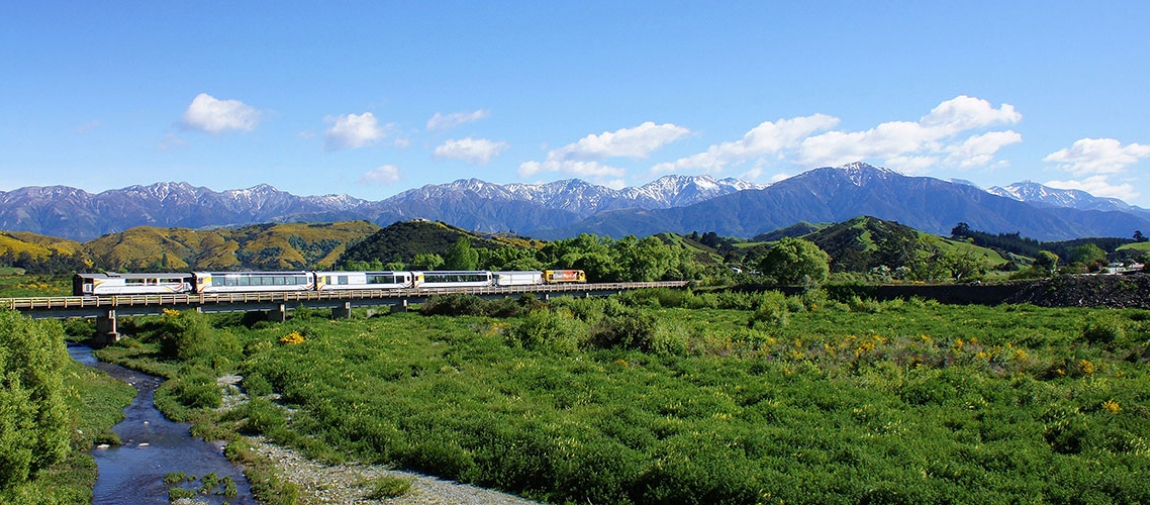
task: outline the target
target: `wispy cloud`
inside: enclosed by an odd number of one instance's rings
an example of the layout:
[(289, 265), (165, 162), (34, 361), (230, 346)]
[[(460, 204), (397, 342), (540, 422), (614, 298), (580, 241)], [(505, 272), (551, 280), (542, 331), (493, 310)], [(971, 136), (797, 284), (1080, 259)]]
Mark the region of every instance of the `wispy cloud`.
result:
[(403, 179), (402, 173), (396, 165), (386, 164), (363, 174), (357, 179), (357, 183), (368, 185), (389, 185), (397, 183)]
[(753, 159), (777, 154), (786, 149), (796, 147), (800, 140), (815, 132), (828, 129), (838, 124), (840, 119), (822, 114), (790, 119), (781, 119), (775, 122), (764, 122), (746, 133), (740, 140), (725, 142), (711, 146), (707, 151), (671, 162), (656, 164), (651, 171), (656, 173), (694, 171), (720, 172), (729, 165), (739, 164)]
[(841, 165), (855, 161), (868, 161), (908, 172), (921, 172), (938, 166), (964, 169), (995, 164), (995, 155), (1001, 148), (1022, 141), (1021, 135), (1013, 131), (984, 131), (993, 126), (1017, 123), (1023, 116), (1007, 103), (995, 108), (989, 101), (967, 96), (959, 96), (941, 103), (917, 121), (887, 121), (864, 131), (845, 131), (833, 129), (841, 123), (839, 118), (824, 114), (816, 114), (762, 123), (745, 134), (741, 139), (712, 145), (706, 151), (671, 162), (655, 164), (651, 172), (686, 172), (691, 171), (720, 172), (729, 167), (749, 162), (762, 163), (780, 163), (784, 166), (806, 168)]
[(75, 128), (74, 133), (81, 135), (85, 135), (98, 128), (104, 125), (103, 121), (97, 119), (89, 121)]
[(1045, 162), (1054, 163), (1058, 169), (1072, 174), (1079, 179), (1048, 181), (1046, 185), (1057, 188), (1083, 190), (1097, 196), (1106, 196), (1128, 200), (1140, 196), (1132, 184), (1115, 184), (1110, 181), (1110, 177), (1124, 173), (1129, 167), (1150, 156), (1150, 146), (1134, 143), (1123, 146), (1119, 140), (1107, 138), (1099, 139), (1085, 138), (1077, 141), (1070, 147), (1052, 153), (1044, 158)]
[(188, 142), (173, 133), (167, 133), (157, 146), (160, 151), (169, 151), (186, 147), (188, 146)]
[(330, 116), (325, 118), (325, 122), (333, 123), (331, 127), (326, 130), (324, 135), (326, 151), (335, 151), (343, 149), (354, 149), (367, 146), (385, 137), (391, 125), (385, 127), (380, 125), (376, 117), (370, 112), (366, 112), (360, 115), (352, 114), (337, 116)]
[(542, 172), (555, 172), (584, 177), (622, 177), (627, 173), (625, 169), (602, 164), (597, 161), (612, 158), (645, 158), (655, 151), (690, 134), (690, 129), (669, 123), (658, 125), (652, 122), (646, 122), (635, 127), (589, 135), (576, 142), (550, 151), (544, 161), (529, 161), (520, 165), (519, 176), (526, 177)]
[(1110, 174), (1122, 172), (1130, 165), (1137, 163), (1140, 159), (1150, 157), (1150, 145), (1130, 144), (1122, 147), (1120, 140), (1106, 138), (1102, 139), (1085, 138), (1077, 141), (1069, 148), (1059, 150), (1045, 157), (1044, 161), (1051, 163), (1056, 163), (1059, 169), (1070, 172), (1077, 176), (1096, 174)]
[(456, 112), (445, 114), (437, 112), (427, 121), (427, 130), (448, 130), (465, 124), (475, 122), (487, 118), (490, 114), (488, 110), (484, 109), (480, 109), (472, 112)]
[(260, 118), (260, 112), (256, 109), (237, 100), (219, 100), (205, 93), (201, 93), (195, 97), (184, 113), (183, 118), (180, 124), (186, 129), (202, 131), (207, 133), (216, 134), (228, 131), (251, 131), (258, 125)]
[(474, 139), (469, 137), (458, 140), (452, 139), (437, 147), (434, 151), (434, 157), (442, 159), (454, 159), (461, 160), (474, 165), (485, 165), (509, 147), (506, 142), (496, 142), (485, 139)]
[(850, 132), (832, 131), (804, 139), (795, 156), (798, 164), (808, 167), (835, 166), (861, 160), (870, 160), (907, 172), (921, 172), (937, 165), (966, 169), (991, 164), (997, 152), (1004, 146), (1022, 141), (1021, 134), (1008, 130), (963, 136), (975, 130), (980, 130), (996, 125), (1017, 123), (1023, 117), (1010, 104), (1004, 104), (997, 108), (985, 100), (964, 96), (960, 96), (941, 103), (917, 122), (903, 121), (885, 122), (865, 131)]
[(1073, 189), (1085, 191), (1095, 196), (1118, 198), (1122, 200), (1130, 200), (1138, 197), (1139, 195), (1132, 184), (1111, 184), (1107, 175), (1096, 175), (1080, 180), (1069, 180), (1065, 181), (1053, 180), (1045, 183), (1045, 185), (1053, 188), (1064, 189)]

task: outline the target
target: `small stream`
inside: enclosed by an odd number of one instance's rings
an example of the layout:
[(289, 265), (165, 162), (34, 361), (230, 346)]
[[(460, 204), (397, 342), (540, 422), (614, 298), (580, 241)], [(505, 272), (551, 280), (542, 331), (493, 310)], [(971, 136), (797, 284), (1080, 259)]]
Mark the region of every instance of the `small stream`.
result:
[[(195, 500), (212, 504), (258, 505), (251, 494), (249, 485), (240, 468), (224, 458), (222, 444), (191, 437), (188, 423), (175, 423), (165, 418), (153, 404), (153, 393), (164, 380), (116, 365), (97, 361), (92, 355), (90, 347), (69, 345), (68, 349), (71, 356), (80, 363), (99, 369), (134, 386), (139, 393), (132, 404), (124, 411), (126, 418), (112, 429), (122, 440), (121, 446), (104, 449), (93, 449), (92, 453), (98, 466), (99, 476), (95, 484), (93, 505), (168, 505), (168, 485), (162, 481), (168, 473), (179, 472), (198, 477), (214, 472), (221, 478), (230, 477), (235, 481), (238, 493), (235, 497), (229, 498), (214, 494), (198, 494)], [(191, 487), (191, 483), (185, 483), (183, 487)]]

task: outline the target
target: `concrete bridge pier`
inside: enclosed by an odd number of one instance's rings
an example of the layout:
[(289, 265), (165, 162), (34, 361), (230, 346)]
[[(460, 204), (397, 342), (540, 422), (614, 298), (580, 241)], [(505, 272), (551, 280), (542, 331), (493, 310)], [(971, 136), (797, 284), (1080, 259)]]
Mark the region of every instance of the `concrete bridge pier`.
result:
[(391, 306), (392, 312), (395, 313), (404, 313), (408, 312), (408, 300), (403, 298), (399, 304)]
[(268, 320), (274, 322), (286, 322), (288, 312), (284, 303), (279, 304), (277, 309), (267, 311)]
[(351, 302), (344, 302), (342, 307), (332, 307), (332, 319), (347, 319), (351, 318), (352, 313), (352, 309)]
[(92, 347), (101, 347), (109, 345), (118, 341), (119, 336), (115, 310), (107, 310), (105, 314), (96, 316), (96, 332), (91, 341)]

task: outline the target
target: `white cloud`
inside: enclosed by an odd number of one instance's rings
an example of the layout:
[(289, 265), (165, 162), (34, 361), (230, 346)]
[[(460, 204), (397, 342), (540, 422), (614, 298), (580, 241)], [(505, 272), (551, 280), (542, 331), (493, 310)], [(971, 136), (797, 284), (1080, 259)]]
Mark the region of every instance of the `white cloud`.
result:
[(181, 124), (186, 128), (215, 134), (231, 130), (251, 131), (256, 127), (260, 118), (260, 113), (256, 109), (237, 100), (219, 100), (205, 93), (196, 96), (185, 112)]
[(490, 114), (488, 110), (480, 109), (473, 112), (456, 112), (447, 114), (437, 113), (427, 121), (427, 130), (445, 130), (454, 128), (465, 124), (475, 122), (487, 118)]
[(396, 165), (386, 164), (363, 174), (357, 179), (357, 183), (361, 184), (376, 185), (390, 185), (399, 182), (402, 178), (402, 174)]
[(604, 165), (597, 162), (591, 161), (565, 160), (547, 160), (543, 162), (533, 161), (522, 163), (518, 172), (521, 177), (528, 177), (543, 172), (555, 172), (578, 177), (600, 178), (605, 177), (624, 177), (626, 169)]
[(923, 150), (934, 138), (930, 131), (917, 122), (888, 122), (863, 132), (849, 132), (833, 131), (803, 139), (797, 154), (797, 160), (800, 164), (808, 166), (837, 166), (860, 160), (893, 158), (905, 154)]
[(1115, 139), (1099, 139), (1085, 138), (1077, 141), (1069, 148), (1060, 150), (1045, 157), (1044, 161), (1058, 164), (1059, 169), (1070, 172), (1077, 176), (1096, 174), (1110, 174), (1122, 172), (1127, 167), (1138, 162), (1140, 159), (1150, 157), (1150, 145), (1130, 144), (1124, 147)]
[(638, 126), (615, 131), (589, 135), (574, 143), (549, 151), (545, 161), (531, 161), (521, 164), (519, 171), (520, 177), (527, 177), (542, 172), (555, 172), (578, 177), (600, 178), (611, 177), (621, 178), (627, 173), (625, 169), (602, 164), (595, 160), (620, 157), (635, 158), (646, 158), (654, 151), (689, 134), (689, 129), (669, 123), (658, 125), (652, 122), (644, 122)]
[(1112, 197), (1127, 201), (1137, 198), (1139, 195), (1131, 184), (1122, 184), (1114, 185), (1110, 183), (1107, 175), (1095, 175), (1082, 180), (1075, 180), (1061, 181), (1055, 180), (1044, 183), (1045, 185), (1053, 188), (1064, 189), (1073, 189), (1085, 191), (1095, 196), (1106, 197)]
[(646, 122), (634, 128), (625, 128), (612, 132), (604, 132), (598, 135), (592, 134), (580, 140), (549, 153), (549, 159), (573, 159), (582, 160), (603, 159), (615, 157), (644, 158), (665, 145), (683, 138), (690, 133), (689, 129), (669, 123), (657, 125), (652, 122)]
[(459, 140), (448, 140), (434, 150), (434, 157), (442, 159), (454, 159), (461, 160), (474, 165), (485, 165), (509, 147), (506, 142), (496, 142), (485, 139), (473, 139), (469, 137)]
[(188, 142), (173, 133), (167, 133), (158, 145), (158, 149), (162, 151), (168, 151), (186, 147), (188, 146)]
[(945, 150), (948, 154), (946, 160), (948, 164), (962, 168), (969, 168), (979, 166), (985, 166), (991, 164), (997, 151), (1005, 146), (1021, 142), (1021, 135), (1011, 130), (1005, 131), (993, 131), (985, 134), (971, 136), (962, 143), (948, 146)]
[(707, 151), (667, 163), (660, 163), (651, 168), (653, 172), (679, 172), (696, 170), (718, 172), (729, 166), (756, 160), (760, 164), (772, 161), (800, 167), (839, 166), (856, 161), (868, 161), (906, 172), (924, 172), (936, 166), (954, 167), (963, 169), (994, 164), (994, 157), (1001, 148), (1021, 141), (1021, 135), (1012, 131), (975, 132), (998, 125), (1016, 123), (1023, 118), (1010, 104), (1003, 104), (996, 108), (988, 101), (963, 95), (940, 103), (918, 121), (890, 121), (862, 131), (833, 130), (840, 122), (839, 118), (821, 114), (762, 123), (739, 140), (712, 145)]
[(1013, 124), (1021, 121), (1022, 117), (1010, 104), (1004, 104), (996, 110), (991, 103), (985, 100), (961, 95), (953, 99), (943, 102), (920, 120), (921, 124), (926, 127), (937, 130), (945, 136), (952, 135), (974, 129), (987, 127), (998, 124)]
[(351, 114), (325, 118), (326, 122), (334, 123), (331, 127), (325, 131), (325, 150), (334, 151), (347, 148), (354, 149), (364, 147), (385, 137), (388, 131), (379, 125), (377, 118), (370, 112), (366, 112), (361, 115)]
[(795, 147), (800, 140), (814, 132), (834, 127), (839, 122), (838, 118), (822, 114), (762, 123), (744, 135), (741, 140), (726, 142), (712, 146), (705, 152), (671, 162), (657, 164), (650, 170), (655, 173), (697, 170), (721, 172), (725, 166), (744, 162), (751, 159), (779, 153), (786, 149)]

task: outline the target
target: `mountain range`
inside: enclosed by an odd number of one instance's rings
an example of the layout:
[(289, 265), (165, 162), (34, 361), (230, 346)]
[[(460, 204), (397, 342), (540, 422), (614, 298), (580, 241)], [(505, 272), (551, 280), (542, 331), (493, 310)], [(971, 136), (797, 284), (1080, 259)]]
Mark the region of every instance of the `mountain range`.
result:
[(94, 193), (63, 186), (23, 188), (0, 193), (0, 230), (31, 232), (82, 241), (140, 226), (200, 228), (229, 227), (271, 222), (324, 222), (367, 220), (382, 225), (415, 218), (438, 220), (466, 229), (489, 232), (506, 231), (546, 239), (561, 238), (587, 232), (616, 237), (672, 232), (713, 231), (725, 236), (750, 237), (801, 222), (840, 222), (863, 214), (899, 222), (930, 233), (945, 234), (960, 221), (975, 229), (995, 233), (1017, 233), (1041, 240), (1059, 240), (1090, 236), (1130, 237), (1136, 230), (1150, 230), (1150, 212), (1115, 199), (1094, 197), (1082, 191), (1053, 189), (1029, 181), (983, 190), (967, 182), (913, 177), (858, 162), (841, 167), (815, 169), (768, 186), (708, 176), (667, 176), (640, 187), (614, 189), (573, 179), (540, 184), (496, 184), (474, 179), (412, 189), (381, 201), (367, 201), (343, 195), (296, 196), (265, 184), (246, 189), (218, 192), (184, 183), (162, 183)]

